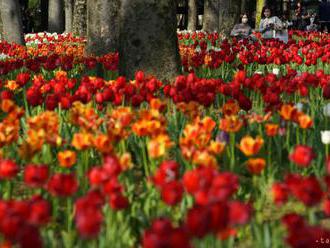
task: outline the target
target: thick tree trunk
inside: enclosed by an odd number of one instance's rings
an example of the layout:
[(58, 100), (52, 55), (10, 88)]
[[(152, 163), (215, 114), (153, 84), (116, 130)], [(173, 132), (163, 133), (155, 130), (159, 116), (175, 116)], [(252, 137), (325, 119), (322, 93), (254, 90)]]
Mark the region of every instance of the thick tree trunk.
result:
[(103, 51), (103, 46), (101, 38), (100, 18), (101, 6), (101, 1), (103, 0), (87, 0), (87, 40), (86, 53), (89, 55), (99, 56), (102, 55)]
[(72, 32), (73, 18), (73, 10), (74, 0), (65, 0), (64, 5), (65, 3), (65, 31), (66, 33), (70, 33)]
[(87, 33), (87, 0), (74, 0), (74, 5), (73, 24), (73, 34), (80, 37), (86, 37)]
[(211, 32), (218, 31), (219, 29), (219, 0), (204, 0), (204, 7), (203, 26), (203, 30), (207, 32)]
[(143, 70), (146, 74), (150, 74), (155, 76), (162, 80), (166, 79), (171, 80), (180, 72), (180, 57), (178, 51), (178, 43), (176, 31), (176, 8), (175, 0), (122, 0), (120, 28), (120, 46), (119, 50), (120, 62), (120, 74), (132, 79), (137, 70)]
[(64, 4), (63, 0), (49, 0), (48, 13), (48, 24), (49, 32), (51, 32), (62, 33), (64, 30)]
[(41, 27), (40, 27), (42, 31), (47, 31), (48, 29), (48, 0), (42, 0), (40, 1), (41, 17)]
[(188, 28), (186, 28), (190, 31), (196, 31), (197, 21), (197, 0), (188, 0)]
[(120, 0), (99, 0), (100, 2), (100, 29), (101, 27), (100, 33), (103, 45), (103, 53), (107, 53), (115, 51), (119, 50), (118, 49), (119, 35), (119, 16), (120, 4)]
[(231, 30), (235, 24), (239, 21), (240, 10), (241, 4), (240, 0), (220, 0), (219, 21), (219, 31), (223, 33), (228, 36), (229, 35)]
[(17, 0), (2, 0), (0, 1), (1, 5), (0, 8), (1, 14), (1, 18), (3, 26), (3, 33), (4, 39), (8, 41), (8, 42), (12, 42), (23, 45), (25, 44), (23, 31), (22, 26), (21, 12), (20, 7)]
[(247, 11), (247, 0), (241, 0), (241, 3), (240, 14), (246, 13)]
[(262, 9), (264, 6), (266, 1), (264, 0), (257, 0), (256, 5), (256, 20), (255, 29), (258, 30), (259, 28), (259, 26), (262, 14)]

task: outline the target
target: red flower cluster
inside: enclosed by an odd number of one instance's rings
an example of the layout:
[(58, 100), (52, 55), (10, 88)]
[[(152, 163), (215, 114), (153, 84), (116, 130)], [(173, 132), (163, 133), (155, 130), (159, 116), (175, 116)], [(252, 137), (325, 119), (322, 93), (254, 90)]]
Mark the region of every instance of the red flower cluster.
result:
[(11, 160), (4, 160), (0, 159), (0, 180), (9, 180), (15, 177), (19, 171), (18, 165), (13, 161)]
[(51, 207), (49, 203), (45, 200), (39, 196), (35, 196), (32, 199), (24, 201), (20, 200), (10, 200), (8, 201), (0, 200), (0, 233), (8, 240), (14, 243), (18, 243), (20, 247), (26, 248), (33, 247), (42, 247), (42, 243), (39, 228), (48, 223), (50, 219)]
[(155, 185), (159, 187), (161, 191), (161, 195), (162, 199), (166, 204), (170, 205), (174, 205), (180, 202), (182, 198), (183, 194), (183, 187), (181, 181), (177, 180), (179, 176), (179, 164), (174, 161), (164, 161), (159, 167), (155, 173), (154, 177), (152, 179)]
[(78, 182), (74, 174), (63, 174), (57, 173), (52, 176), (49, 180), (47, 186), (48, 192), (54, 196), (64, 197), (68, 197), (71, 196), (77, 192), (78, 188)]
[(94, 167), (91, 169), (88, 176), (89, 178), (90, 185), (95, 188), (99, 188), (105, 197), (109, 197), (109, 205), (114, 209), (118, 210), (126, 208), (128, 206), (128, 202), (127, 198), (123, 195), (124, 189), (120, 183), (118, 179), (119, 174), (123, 171), (120, 163), (118, 159), (115, 155), (105, 155), (103, 165)]
[(143, 237), (142, 244), (143, 248), (157, 248), (161, 247), (166, 248), (189, 248), (191, 247), (190, 243), (189, 238), (185, 230), (181, 227), (174, 227), (169, 220), (160, 218), (153, 221), (151, 227), (144, 232)]
[(308, 167), (313, 159), (316, 157), (316, 154), (314, 153), (312, 148), (306, 145), (296, 145), (293, 151), (289, 156), (289, 158), (292, 162), (296, 163), (299, 167)]
[(166, 85), (163, 90), (165, 95), (172, 98), (175, 103), (195, 101), (205, 106), (210, 106), (214, 102), (217, 90), (223, 81), (220, 79), (201, 79), (197, 78), (195, 74), (191, 73), (187, 76), (181, 75), (177, 77), (173, 85)]
[(104, 196), (98, 190), (94, 190), (89, 192), (84, 196), (78, 199), (75, 203), (75, 220), (76, 226), (80, 235), (85, 238), (92, 238), (98, 235), (100, 231), (103, 220), (102, 208), (104, 204)]
[[(314, 176), (304, 177), (298, 174), (290, 174), (286, 176), (284, 183), (275, 183), (272, 188), (273, 199), (276, 204), (282, 204), (286, 202), (290, 194), (302, 202), (307, 206), (313, 206), (321, 202), (324, 195), (324, 193), (318, 180)], [(327, 184), (327, 179), (326, 182)]]
[(288, 237), (287, 235), (286, 241), (290, 246), (294, 248), (309, 247), (326, 247), (321, 243), (324, 243), (323, 239), (329, 237), (330, 237), (330, 231), (323, 228), (319, 226), (311, 226), (304, 221), (303, 217), (293, 213), (285, 215), (282, 219), (283, 224), (287, 227), (288, 233)]

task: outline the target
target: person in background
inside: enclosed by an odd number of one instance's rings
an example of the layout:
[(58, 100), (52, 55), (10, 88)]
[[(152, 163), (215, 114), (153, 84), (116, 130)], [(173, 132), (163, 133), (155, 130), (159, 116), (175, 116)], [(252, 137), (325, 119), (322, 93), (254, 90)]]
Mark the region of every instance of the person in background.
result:
[(292, 29), (293, 27), (293, 23), (290, 19), (289, 16), (291, 15), (288, 13), (284, 13), (281, 19), (282, 22), (284, 27), (286, 27), (288, 29)]
[(309, 17), (306, 29), (308, 31), (318, 31), (318, 23), (319, 25), (318, 19), (316, 13), (311, 13), (310, 15), (310, 19)]
[(294, 22), (294, 28), (298, 30), (305, 30), (307, 25), (306, 24), (306, 20), (311, 17), (306, 13), (306, 12), (305, 8), (303, 6), (301, 1), (298, 1), (295, 9)]
[(262, 11), (262, 18), (260, 22), (259, 30), (261, 33), (263, 38), (266, 39), (277, 38), (285, 42), (287, 42), (285, 33), (287, 33), (287, 31), (282, 22), (277, 16), (272, 16), (272, 12), (270, 8), (271, 7), (265, 6)]
[(241, 15), (241, 22), (240, 24), (236, 24), (232, 30), (230, 35), (233, 37), (238, 37), (236, 38), (241, 39), (248, 38), (252, 33), (252, 29), (248, 23), (248, 15), (245, 13)]

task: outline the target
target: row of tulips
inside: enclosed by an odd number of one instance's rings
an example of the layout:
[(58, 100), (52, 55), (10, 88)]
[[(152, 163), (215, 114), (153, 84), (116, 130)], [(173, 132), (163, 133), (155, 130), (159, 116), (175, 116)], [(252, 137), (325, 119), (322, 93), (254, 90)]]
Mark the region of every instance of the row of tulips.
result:
[[(266, 40), (258, 39), (252, 42), (247, 40), (239, 41), (234, 39), (230, 41), (221, 37), (216, 33), (194, 32), (196, 33), (178, 33), (178, 37), (180, 42), (180, 54), (182, 59), (183, 69), (186, 71), (194, 71), (198, 76), (208, 78), (222, 78), (226, 80), (230, 80), (237, 69), (245, 69), (251, 75), (256, 71), (266, 72), (271, 71), (275, 67), (284, 72), (287, 65), (298, 71), (308, 71), (314, 73), (320, 68), (329, 74), (330, 46), (330, 38), (329, 34), (323, 33), (314, 33), (292, 32), (289, 42), (286, 44), (278, 40)], [(9, 44), (4, 41), (0, 42), (0, 54), (10, 55), (10, 59), (6, 59), (0, 62), (1, 69), (0, 75), (6, 74), (14, 70), (25, 67), (32, 71), (37, 71), (42, 68), (46, 70), (53, 70), (60, 67), (63, 70), (69, 71), (73, 68), (82, 68), (93, 69), (98, 61), (102, 63), (106, 70), (117, 71), (118, 63), (118, 54), (109, 54), (100, 58), (88, 57), (84, 57), (84, 52), (85, 40), (68, 35), (56, 35), (39, 34), (31, 36), (27, 36), (28, 46), (24, 47), (13, 44)]]

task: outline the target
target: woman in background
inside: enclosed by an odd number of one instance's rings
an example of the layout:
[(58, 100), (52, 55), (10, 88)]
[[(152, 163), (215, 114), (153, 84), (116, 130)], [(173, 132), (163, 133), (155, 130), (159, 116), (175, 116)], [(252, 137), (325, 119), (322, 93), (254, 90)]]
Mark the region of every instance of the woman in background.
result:
[(248, 38), (252, 33), (252, 29), (248, 23), (248, 15), (245, 13), (241, 15), (241, 22), (240, 24), (236, 24), (232, 30), (230, 35), (233, 37), (236, 37), (240, 39)]
[(272, 16), (272, 12), (270, 8), (271, 7), (265, 6), (262, 11), (262, 18), (260, 23), (259, 30), (262, 34), (262, 37), (265, 39), (277, 38), (285, 42), (287, 42), (287, 30), (284, 26), (281, 20), (276, 16)]

